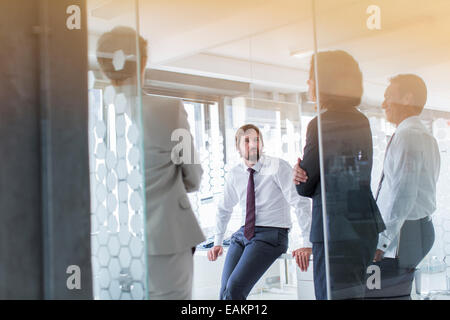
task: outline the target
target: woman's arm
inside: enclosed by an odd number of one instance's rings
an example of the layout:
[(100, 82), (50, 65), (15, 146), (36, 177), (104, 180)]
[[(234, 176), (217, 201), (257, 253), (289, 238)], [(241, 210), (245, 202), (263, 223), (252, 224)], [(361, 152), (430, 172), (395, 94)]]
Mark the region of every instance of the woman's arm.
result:
[(316, 116), (309, 124), (307, 129), (306, 146), (305, 144), (303, 159), (300, 164), (301, 168), (306, 171), (308, 178), (306, 182), (296, 185), (296, 188), (299, 195), (308, 197), (312, 197), (320, 180), (320, 169), (319, 154), (318, 137), (317, 120)]

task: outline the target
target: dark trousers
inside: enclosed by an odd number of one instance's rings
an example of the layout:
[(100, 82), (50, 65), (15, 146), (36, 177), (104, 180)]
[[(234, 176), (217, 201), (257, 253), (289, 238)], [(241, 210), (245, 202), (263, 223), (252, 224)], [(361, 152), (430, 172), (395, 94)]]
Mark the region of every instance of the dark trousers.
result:
[(435, 237), (434, 227), (432, 221), (427, 217), (419, 220), (406, 220), (401, 229), (398, 250), (398, 254), (396, 258), (386, 258), (379, 262), (373, 263), (379, 267), (381, 272), (381, 289), (367, 290), (366, 297), (377, 299), (395, 299), (403, 297), (409, 300), (411, 292), (415, 269), (431, 249), (434, 243)]
[[(378, 237), (371, 239), (363, 239), (352, 241), (341, 241), (329, 242), (328, 246), (329, 252), (329, 267), (330, 277), (331, 299), (335, 300), (350, 299), (363, 299), (365, 292), (367, 273), (367, 268), (373, 259), (375, 253)], [(327, 280), (325, 262), (325, 246), (323, 242), (314, 242), (312, 250), (313, 256), (313, 269), (315, 293), (317, 300), (327, 300)]]
[(401, 229), (400, 234), (400, 238), (398, 252), (398, 266), (401, 268), (406, 268), (415, 269), (432, 248), (435, 240), (435, 233), (433, 224), (430, 218), (427, 217), (419, 220), (406, 220)]
[(255, 235), (251, 240), (247, 240), (244, 236), (244, 227), (242, 227), (231, 237), (230, 246), (227, 253), (222, 276), (222, 284), (220, 295), (220, 300), (245, 300), (253, 287), (261, 277), (279, 256), (287, 251), (288, 243), (288, 229), (268, 227), (255, 227)]

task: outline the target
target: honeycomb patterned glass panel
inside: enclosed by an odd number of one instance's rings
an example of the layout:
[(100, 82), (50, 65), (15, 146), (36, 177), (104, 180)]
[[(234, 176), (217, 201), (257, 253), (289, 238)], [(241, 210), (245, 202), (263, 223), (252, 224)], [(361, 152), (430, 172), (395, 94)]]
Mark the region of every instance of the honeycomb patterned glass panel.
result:
[(450, 291), (450, 186), (448, 182), (450, 179), (450, 170), (448, 164), (450, 160), (450, 119), (441, 118), (433, 120), (432, 127), (434, 136), (437, 140), (440, 152), (441, 160), (440, 174), (437, 186), (437, 193), (436, 197), (437, 207), (433, 217), (433, 223), (435, 228), (436, 238), (435, 244), (433, 249), (431, 255), (435, 256), (446, 265), (446, 289)]
[[(121, 12), (128, 24), (115, 25), (111, 22), (106, 24), (102, 23), (102, 30), (89, 30), (89, 55), (95, 57), (87, 76), (89, 88), (89, 140), (91, 192), (91, 233), (94, 299), (138, 300), (147, 299), (145, 223), (145, 204), (141, 123), (141, 107), (140, 62), (141, 50), (136, 32), (138, 28), (136, 13), (136, 1), (128, 1), (121, 4)], [(134, 31), (130, 35), (130, 41), (125, 41), (121, 34), (124, 29)], [(88, 11), (94, 10), (96, 1), (87, 0)], [(96, 16), (89, 14), (88, 26), (92, 23), (98, 23)]]

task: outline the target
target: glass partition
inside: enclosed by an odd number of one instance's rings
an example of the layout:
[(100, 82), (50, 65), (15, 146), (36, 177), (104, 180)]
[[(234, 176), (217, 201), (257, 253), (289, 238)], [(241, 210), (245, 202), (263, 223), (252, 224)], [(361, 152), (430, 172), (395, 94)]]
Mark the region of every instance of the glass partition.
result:
[[(323, 214), (323, 240), (317, 242), (317, 256), (324, 257), (320, 272), (327, 277), (320, 284), (320, 299), (448, 299), (449, 285), (449, 182), (448, 163), (450, 98), (446, 85), (446, 76), (450, 70), (448, 58), (450, 51), (447, 39), (449, 2), (445, 1), (397, 1), (313, 1), (315, 8), (317, 50), (311, 63), (310, 90), (320, 114), (310, 129), (311, 147), (305, 161), (305, 169), (315, 181), (314, 213)], [(320, 160), (320, 170), (308, 160), (314, 157)]]
[[(447, 157), (450, 137), (449, 97), (445, 87), (449, 48), (446, 40), (448, 0), (437, 0), (426, 6), (419, 1), (339, 1), (325, 0), (285, 1), (235, 0), (224, 3), (206, 1), (88, 1), (90, 72), (90, 150), (92, 205), (92, 238), (95, 296), (101, 299), (147, 298), (147, 255), (154, 247), (145, 241), (145, 226), (156, 225), (156, 220), (145, 220), (159, 210), (148, 194), (162, 191), (149, 171), (157, 163), (154, 152), (145, 153), (146, 171), (144, 175), (144, 133), (160, 127), (173, 136), (167, 145), (176, 147), (175, 129), (161, 124), (176, 114), (162, 113), (161, 121), (150, 112), (151, 107), (175, 101), (187, 119), (185, 124), (203, 172), (199, 187), (192, 189), (180, 204), (191, 208), (205, 239), (197, 245), (194, 257), (193, 299), (219, 299), (227, 253), (236, 233), (245, 223), (247, 209), (236, 203), (229, 211), (225, 230), (218, 231), (218, 211), (227, 194), (227, 182), (235, 167), (244, 163), (235, 135), (243, 124), (254, 124), (262, 137), (264, 156), (289, 167), (290, 191), (284, 190), (281, 195), (307, 201), (312, 209), (309, 218), (297, 216), (296, 205), (289, 206), (288, 241), (286, 250), (260, 275), (247, 294), (247, 299), (360, 299), (367, 298), (420, 299), (445, 298), (449, 288), (449, 210)], [(224, 247), (223, 255), (215, 261), (209, 261), (208, 252), (218, 241)], [(296, 165), (309, 177), (295, 186), (291, 169)], [(141, 29), (142, 38), (133, 35), (122, 49), (124, 35)], [(308, 260), (310, 268), (300, 269), (300, 256)], [(145, 103), (141, 114), (141, 79)], [(245, 192), (242, 188), (239, 202), (245, 203)], [(247, 180), (233, 183), (247, 188)], [(312, 245), (311, 256), (307, 250), (297, 251)], [(151, 183), (145, 187), (144, 176)]]
[[(308, 299), (331, 300), (362, 299), (448, 299), (450, 295), (450, 98), (446, 76), (450, 73), (449, 0), (388, 0), (219, 0), (88, 0), (82, 5), (70, 4), (66, 9), (66, 31), (88, 28), (88, 70), (79, 70), (88, 79), (89, 115), (88, 131), (90, 192), (90, 233), (94, 299), (180, 299)], [(44, 25), (31, 28), (44, 53), (39, 61), (44, 88), (52, 82), (53, 74), (47, 72), (50, 60), (56, 68), (68, 59), (64, 53), (70, 46), (54, 46), (62, 34), (46, 32), (61, 22), (44, 0), (36, 17)], [(45, 262), (54, 254), (44, 246)], [(45, 203), (43, 210), (54, 207)]]
[(95, 299), (133, 299), (138, 300), (147, 298), (146, 263), (145, 210), (145, 196), (144, 192), (141, 114), (141, 66), (146, 55), (146, 43), (139, 37), (137, 1), (114, 1), (104, 2), (91, 0), (87, 2), (88, 17), (89, 59), (89, 135), (92, 225), (92, 256), (94, 295)]
[[(301, 143), (305, 141), (307, 120), (312, 118), (314, 111), (311, 105), (305, 99), (307, 73), (304, 62), (296, 56), (299, 50), (312, 46), (312, 27), (310, 1), (296, 1), (274, 2), (268, 1), (266, 5), (256, 4), (246, 14), (246, 23), (239, 21), (240, 26), (245, 24), (249, 30), (260, 28), (257, 32), (244, 31), (236, 40), (225, 42), (210, 48), (204, 52), (202, 58), (204, 62), (214, 61), (219, 65), (212, 69), (216, 72), (220, 71), (220, 76), (239, 80), (249, 85), (244, 92), (232, 95), (228, 94), (220, 97), (218, 105), (210, 105), (208, 115), (211, 119), (199, 117), (195, 119), (205, 121), (204, 127), (211, 127), (209, 156), (201, 156), (204, 169), (219, 172), (215, 180), (208, 176), (202, 183), (202, 189), (212, 190), (210, 198), (206, 198), (204, 193), (196, 199), (200, 222), (203, 228), (207, 241), (198, 247), (200, 255), (214, 246), (217, 233), (217, 213), (222, 200), (227, 202), (225, 190), (238, 166), (245, 165), (237, 146), (235, 137), (239, 128), (246, 124), (252, 124), (259, 128), (264, 143), (262, 152), (266, 156), (277, 160), (276, 170), (270, 174), (277, 180), (278, 161), (285, 161), (290, 166), (294, 166), (303, 148)], [(251, 289), (247, 299), (297, 299), (297, 273), (295, 261), (292, 257), (292, 252), (302, 246), (302, 234), (297, 219), (295, 206), (289, 209), (289, 220), (288, 249), (268, 267)], [(198, 268), (204, 271), (194, 284), (195, 297), (219, 298), (223, 269), (226, 263), (228, 251), (237, 231), (245, 224), (246, 212), (238, 202), (232, 209), (223, 237), (224, 257), (217, 262), (208, 262), (208, 267), (219, 273), (215, 277), (215, 288), (212, 280), (206, 280), (208, 271), (198, 256)], [(267, 22), (263, 17), (274, 13), (277, 19)], [(236, 187), (247, 186), (247, 181), (240, 181)], [(210, 189), (211, 181), (217, 181), (217, 186)], [(292, 184), (290, 168), (288, 185)], [(198, 68), (206, 68), (199, 61)], [(218, 268), (212, 263), (221, 264)], [(295, 199), (299, 195), (291, 194)], [(310, 279), (303, 283), (310, 284)]]
[[(182, 99), (188, 120), (190, 132), (202, 166), (203, 174), (199, 190), (188, 194), (191, 206), (207, 240), (198, 245), (194, 258), (194, 298), (219, 299), (222, 272), (232, 235), (242, 226), (245, 215), (239, 204), (234, 206), (223, 237), (224, 254), (216, 261), (208, 261), (207, 253), (214, 244), (216, 232), (218, 207), (224, 196), (227, 176), (242, 160), (236, 147), (235, 134), (240, 127), (248, 123), (255, 125), (260, 129), (264, 140), (264, 154), (285, 161), (292, 168), (302, 151), (306, 136), (306, 125), (316, 111), (306, 99), (308, 72), (308, 64), (301, 59), (301, 51), (312, 47), (313, 27), (310, 1), (270, 1), (248, 0), (222, 3), (207, 1), (189, 3), (182, 1), (167, 3), (140, 1), (140, 24), (144, 38), (149, 39), (149, 59), (144, 87), (145, 95)], [(290, 226), (288, 250), (267, 271), (252, 288), (249, 299), (265, 298), (288, 299), (297, 298), (295, 260), (291, 260), (291, 252), (301, 246), (302, 234), (293, 208), (289, 212)], [(287, 182), (291, 186), (291, 172), (289, 168)], [(291, 286), (291, 290), (279, 291), (287, 285)], [(190, 18), (185, 20), (186, 12)]]

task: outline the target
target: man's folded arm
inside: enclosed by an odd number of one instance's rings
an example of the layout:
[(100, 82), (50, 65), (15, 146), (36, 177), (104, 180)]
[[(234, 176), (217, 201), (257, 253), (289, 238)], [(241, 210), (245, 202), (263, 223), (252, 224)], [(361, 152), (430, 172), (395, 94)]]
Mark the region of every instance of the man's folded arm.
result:
[(190, 163), (182, 163), (181, 166), (183, 182), (188, 193), (198, 191), (200, 187), (203, 170), (199, 161), (199, 157), (194, 145), (192, 136), (190, 132), (190, 127), (188, 121), (186, 112), (182, 101), (180, 101), (179, 106), (179, 112), (178, 129), (184, 129), (188, 135), (189, 139), (189, 146), (190, 150), (182, 150), (192, 156), (190, 158)]
[(200, 187), (203, 170), (200, 164), (187, 164), (183, 163), (181, 165), (183, 182), (185, 186), (187, 192), (189, 193), (198, 191)]

